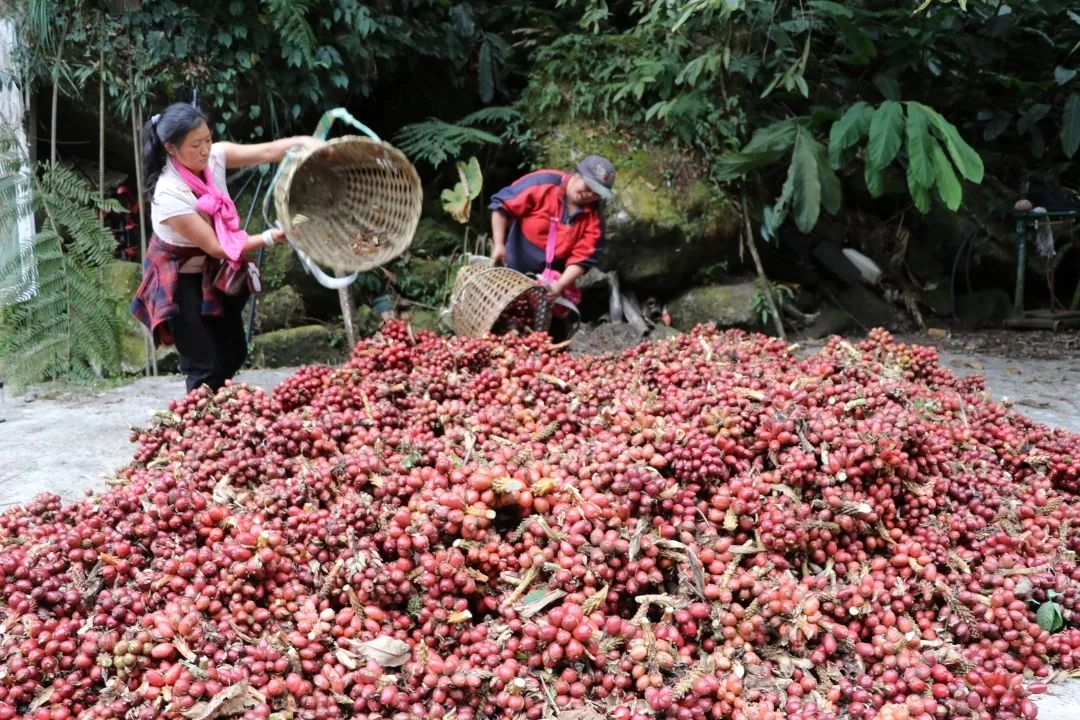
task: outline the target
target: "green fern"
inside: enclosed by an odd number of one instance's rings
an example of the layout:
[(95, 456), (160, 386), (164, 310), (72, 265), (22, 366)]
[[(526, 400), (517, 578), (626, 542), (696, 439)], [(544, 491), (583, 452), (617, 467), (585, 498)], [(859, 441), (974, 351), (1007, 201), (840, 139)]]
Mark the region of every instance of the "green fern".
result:
[[(114, 200), (99, 202), (97, 194), (82, 178), (66, 168), (46, 163), (31, 178), (34, 190), (29, 206), (6, 202), (0, 210), (0, 228), (11, 228), (25, 212), (41, 213), (41, 226), (33, 242), (33, 259), (37, 278), (30, 298), (12, 305), (4, 311), (4, 354), (0, 361), (0, 376), (15, 387), (42, 380), (62, 378), (80, 383), (118, 372), (120, 363), (119, 323), (112, 313), (103, 311), (109, 302), (104, 283), (103, 268), (111, 258), (115, 240), (101, 223), (99, 212), (122, 210)], [(17, 256), (0, 263), (0, 287), (11, 287), (21, 279), (18, 274), (24, 272), (23, 258)], [(13, 154), (0, 152), (0, 170), (7, 170)]]
[(510, 108), (497, 106), (482, 109), (462, 118), (456, 123), (450, 123), (434, 118), (402, 127), (394, 138), (395, 145), (407, 155), (415, 159), (424, 161), (437, 168), (449, 159), (462, 155), (462, 149), (469, 145), (494, 144), (501, 142), (501, 137), (475, 126), (481, 124), (501, 124), (512, 126), (521, 120), (521, 113)]

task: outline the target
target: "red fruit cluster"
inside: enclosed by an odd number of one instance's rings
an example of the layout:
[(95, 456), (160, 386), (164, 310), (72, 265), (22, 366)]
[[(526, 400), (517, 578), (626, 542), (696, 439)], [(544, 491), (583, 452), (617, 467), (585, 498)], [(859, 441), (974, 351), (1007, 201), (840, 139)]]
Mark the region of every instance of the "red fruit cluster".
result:
[[(107, 493), (72, 505), (47, 496), (0, 516), (0, 718), (115, 720), (186, 717), (295, 718), (579, 718), (702, 720), (1032, 718), (1037, 710), (1028, 696), (1054, 668), (1080, 665), (1080, 574), (1074, 556), (1080, 549), (1080, 436), (1037, 425), (988, 398), (978, 380), (960, 380), (938, 363), (934, 349), (899, 344), (880, 330), (856, 346), (838, 339), (805, 359), (768, 337), (704, 329), (617, 355), (574, 358), (552, 349), (546, 336), (448, 340), (391, 322), (339, 368), (306, 366), (269, 394), (243, 386), (194, 392), (133, 436), (139, 447)], [(1067, 629), (1053, 635), (1038, 622), (1062, 618)]]

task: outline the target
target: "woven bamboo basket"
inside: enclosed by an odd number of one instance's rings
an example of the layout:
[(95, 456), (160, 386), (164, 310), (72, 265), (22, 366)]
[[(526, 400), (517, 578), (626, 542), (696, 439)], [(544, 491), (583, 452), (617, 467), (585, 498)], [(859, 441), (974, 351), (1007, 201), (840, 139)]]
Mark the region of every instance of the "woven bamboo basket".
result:
[(509, 268), (477, 265), (467, 265), (459, 271), (451, 296), (451, 324), (456, 334), (467, 337), (479, 337), (487, 333), (510, 329), (501, 327), (500, 320), (512, 303), (520, 298), (527, 306), (530, 320), (525, 330), (548, 331), (551, 319), (551, 309), (545, 289), (523, 274)]
[(288, 158), (274, 189), (275, 208), (285, 234), (294, 246), (315, 261), (340, 271), (366, 271), (383, 264), (404, 252), (410, 245), (421, 215), (422, 187), (417, 171), (400, 151), (380, 141), (358, 136), (341, 136), (312, 151)]

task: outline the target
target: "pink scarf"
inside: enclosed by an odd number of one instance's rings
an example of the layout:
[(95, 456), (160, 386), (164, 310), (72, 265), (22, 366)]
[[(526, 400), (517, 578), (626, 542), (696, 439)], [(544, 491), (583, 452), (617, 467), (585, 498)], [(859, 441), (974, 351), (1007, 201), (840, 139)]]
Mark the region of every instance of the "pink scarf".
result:
[(211, 217), (217, 238), (230, 265), (235, 269), (241, 265), (241, 258), (248, 234), (240, 228), (239, 217), (235, 204), (227, 192), (219, 189), (215, 186), (212, 173), (208, 166), (204, 171), (204, 178), (199, 177), (181, 163), (174, 161), (170, 156), (169, 161), (197, 198), (197, 209)]

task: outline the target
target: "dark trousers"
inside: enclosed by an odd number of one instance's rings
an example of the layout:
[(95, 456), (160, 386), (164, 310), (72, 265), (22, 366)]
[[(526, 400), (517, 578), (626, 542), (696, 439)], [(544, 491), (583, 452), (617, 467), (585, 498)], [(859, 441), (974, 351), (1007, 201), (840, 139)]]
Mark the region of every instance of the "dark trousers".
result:
[(247, 345), (243, 322), (243, 312), (248, 295), (226, 296), (223, 317), (207, 318), (202, 316), (202, 273), (180, 273), (176, 296), (178, 315), (168, 321), (168, 327), (180, 355), (179, 370), (187, 376), (186, 384), (188, 392), (205, 384), (216, 391), (242, 367), (247, 355)]

